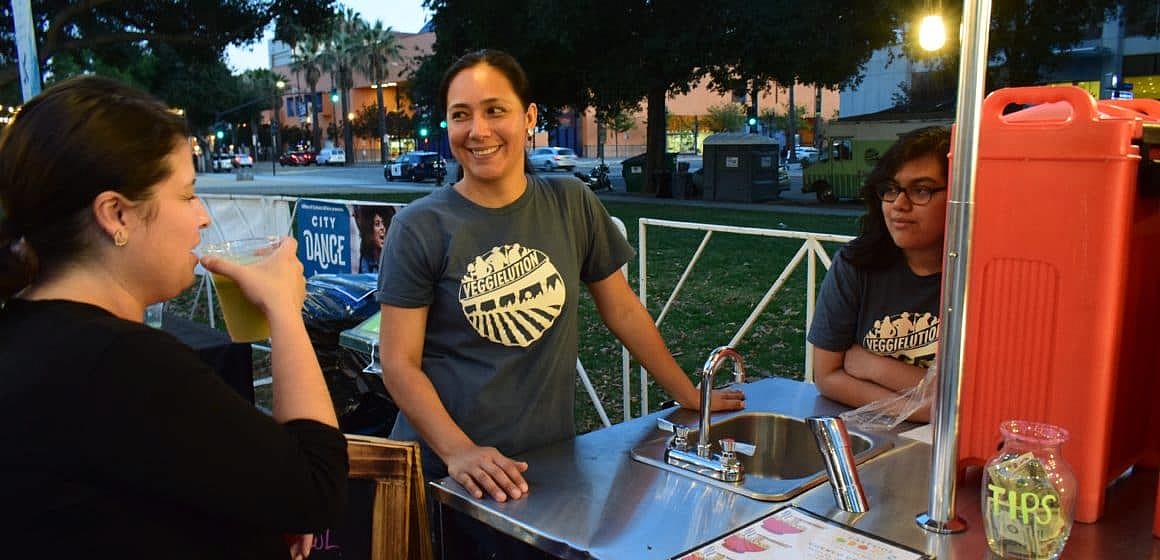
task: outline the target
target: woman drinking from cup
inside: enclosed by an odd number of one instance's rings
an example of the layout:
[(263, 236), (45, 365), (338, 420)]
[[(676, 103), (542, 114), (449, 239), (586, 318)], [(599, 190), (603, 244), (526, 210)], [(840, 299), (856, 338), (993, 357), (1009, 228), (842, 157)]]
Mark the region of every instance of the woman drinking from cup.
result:
[[(947, 199), (949, 132), (942, 127), (927, 127), (908, 133), (886, 151), (867, 178), (862, 194), (867, 206), (860, 235), (837, 252), (818, 297), (818, 304), (808, 337), (814, 348), (814, 376), (818, 390), (827, 397), (853, 407), (893, 397), (917, 385), (924, 377), (937, 351), (939, 326), (939, 300)], [(910, 420), (929, 421), (929, 405), (910, 415)]]
[(210, 271), (230, 277), (270, 321), (274, 383), (273, 418), (267, 417), (235, 393), (187, 347), (168, 334), (140, 324), (145, 306), (176, 296), (193, 283), (201, 230), (210, 220), (194, 189), (195, 177), (185, 122), (151, 97), (112, 80), (86, 76), (58, 84), (27, 103), (0, 136), (0, 374), (0, 501), (7, 512), (8, 545), (36, 547), (39, 557), (222, 558), (284, 558), (309, 554), (310, 533), (335, 523), (343, 508), (347, 469), (346, 446), (300, 315), (305, 287), (292, 238), (255, 264), (244, 266), (208, 257), (201, 263)]

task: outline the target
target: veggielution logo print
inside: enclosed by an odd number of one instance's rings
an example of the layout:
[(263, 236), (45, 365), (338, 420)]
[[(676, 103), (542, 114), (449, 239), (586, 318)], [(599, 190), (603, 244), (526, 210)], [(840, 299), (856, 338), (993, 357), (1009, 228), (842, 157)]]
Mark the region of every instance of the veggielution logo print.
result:
[(906, 363), (922, 367), (929, 367), (935, 355), (939, 338), (939, 318), (928, 312), (920, 313), (903, 312), (897, 315), (888, 315), (874, 322), (873, 327), (868, 331), (863, 339), (863, 346), (870, 352), (899, 359)]
[(459, 300), (466, 318), (479, 335), (493, 342), (507, 346), (526, 347), (538, 340), (552, 325), (563, 309), (566, 299), (566, 291), (562, 277), (544, 252), (515, 244), (492, 248), (469, 263), (460, 285)]

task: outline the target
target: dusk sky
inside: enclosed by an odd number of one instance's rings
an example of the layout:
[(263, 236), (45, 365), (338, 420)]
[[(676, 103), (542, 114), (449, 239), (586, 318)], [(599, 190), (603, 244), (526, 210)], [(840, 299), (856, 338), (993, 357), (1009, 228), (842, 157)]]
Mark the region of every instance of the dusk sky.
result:
[[(362, 15), (363, 19), (373, 24), (375, 20), (381, 20), (383, 24), (401, 32), (418, 32), (428, 18), (428, 13), (422, 6), (422, 0), (394, 0), (387, 2), (380, 0), (341, 0), (341, 4), (354, 9)], [(272, 32), (268, 32), (262, 41), (243, 48), (232, 47), (226, 50), (227, 62), (235, 72), (259, 68), (268, 68), (269, 62), (267, 43), (272, 36)]]

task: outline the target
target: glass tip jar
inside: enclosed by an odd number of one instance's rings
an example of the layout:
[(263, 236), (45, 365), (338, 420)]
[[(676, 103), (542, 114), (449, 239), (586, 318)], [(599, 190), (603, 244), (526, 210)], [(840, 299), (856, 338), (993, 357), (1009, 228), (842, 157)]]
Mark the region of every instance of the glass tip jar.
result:
[(1076, 481), (1073, 471), (1063, 458), (1059, 447), (1070, 437), (1066, 429), (1048, 424), (1019, 420), (1009, 420), (1000, 424), (1003, 441), (999, 452), (987, 462), (983, 472), (982, 485), (983, 522), (989, 547), (999, 557), (1011, 560), (1053, 560), (1059, 557), (1069, 536), (1074, 517)]

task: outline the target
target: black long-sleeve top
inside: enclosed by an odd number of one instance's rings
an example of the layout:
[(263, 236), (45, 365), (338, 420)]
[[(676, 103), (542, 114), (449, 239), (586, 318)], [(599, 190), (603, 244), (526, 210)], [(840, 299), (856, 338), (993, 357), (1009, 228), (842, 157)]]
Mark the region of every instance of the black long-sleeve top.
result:
[(308, 419), (279, 424), (242, 399), (202, 363), (193, 351), (166, 333), (115, 317), (100, 308), (75, 302), (10, 300), (0, 314), (0, 525), (9, 536), (0, 543), (0, 557), (20, 557), (26, 551), (37, 551), (35, 557), (203, 558), (288, 558), (288, 550), (281, 534), (317, 531), (338, 521), (345, 503), (348, 466), (345, 442), (339, 430)]

